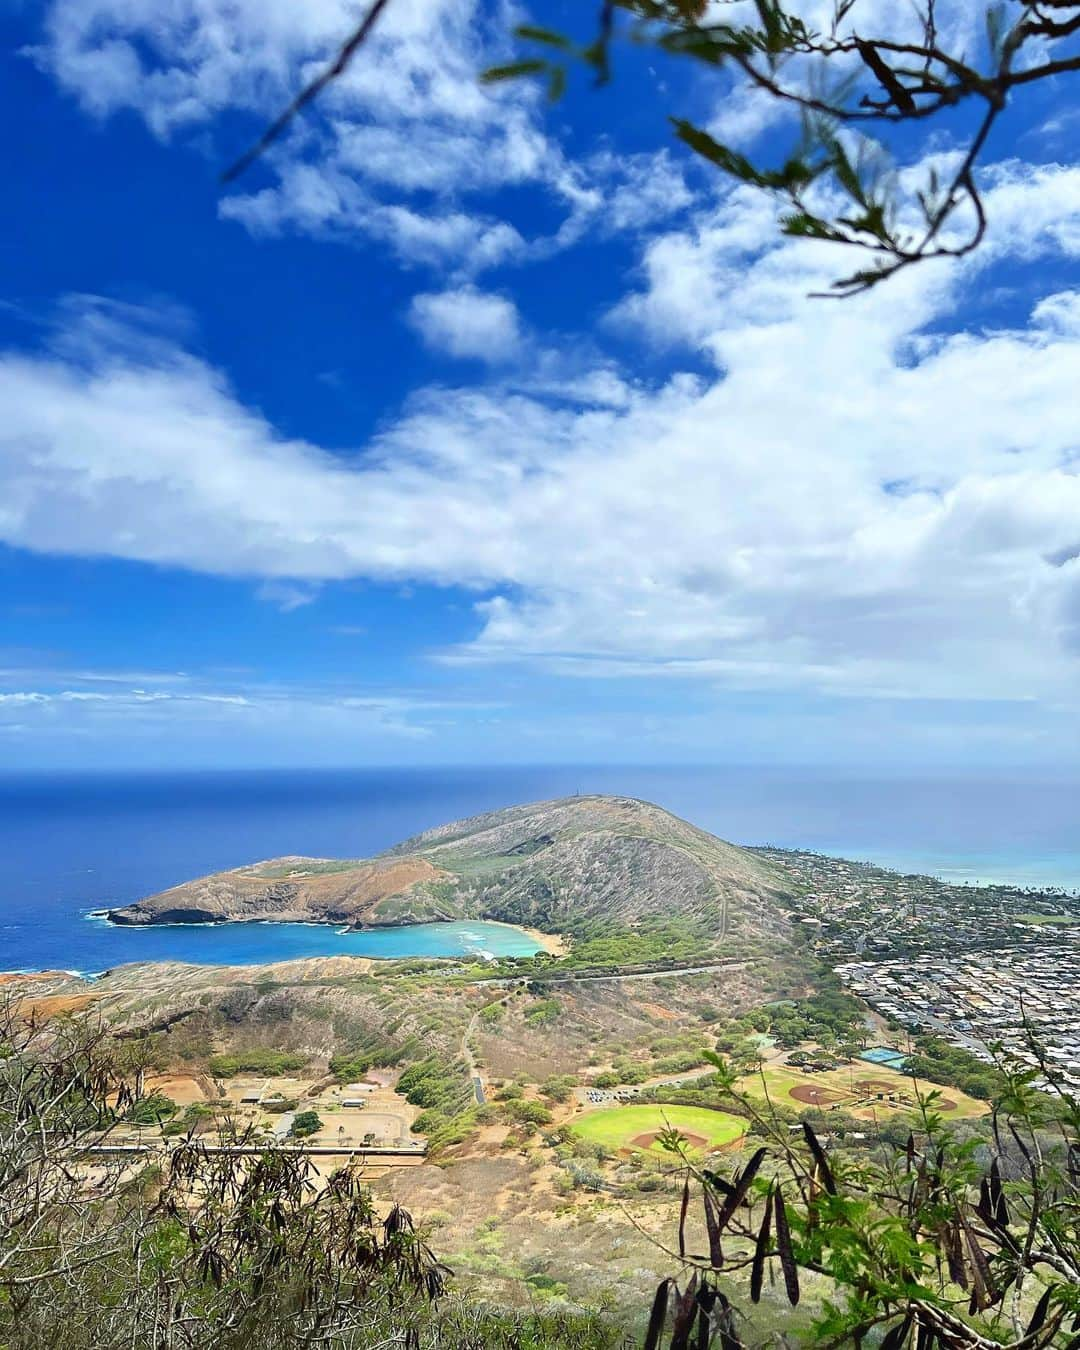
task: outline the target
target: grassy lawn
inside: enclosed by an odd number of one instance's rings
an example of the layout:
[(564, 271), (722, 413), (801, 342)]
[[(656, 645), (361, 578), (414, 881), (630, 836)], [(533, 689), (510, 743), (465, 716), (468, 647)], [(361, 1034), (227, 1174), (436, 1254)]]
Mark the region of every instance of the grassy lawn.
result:
[[(814, 1103), (793, 1099), (789, 1090), (798, 1086), (823, 1089), (839, 1098), (834, 1102), (827, 1100), (819, 1103), (825, 1110), (831, 1104), (866, 1119), (892, 1111), (909, 1109), (916, 1104), (911, 1077), (888, 1067), (860, 1061), (854, 1065), (819, 1073), (805, 1074), (790, 1066), (765, 1065), (761, 1074), (755, 1073), (740, 1081), (739, 1087), (754, 1096), (765, 1097), (765, 1085), (774, 1104), (798, 1110)], [(923, 1096), (935, 1090), (954, 1107), (941, 1112), (948, 1119), (970, 1118), (985, 1114), (989, 1109), (987, 1104), (967, 1096), (956, 1088), (937, 1085), (924, 1080), (915, 1080)], [(895, 1092), (904, 1094), (908, 1101), (892, 1102), (874, 1100), (868, 1105), (866, 1096), (856, 1088), (853, 1095), (853, 1085), (868, 1081), (895, 1085)]]
[(743, 1119), (726, 1113), (705, 1108), (679, 1105), (635, 1105), (614, 1106), (590, 1111), (573, 1122), (573, 1130), (582, 1137), (615, 1150), (635, 1146), (634, 1139), (665, 1129), (665, 1124), (678, 1128), (685, 1134), (704, 1141), (707, 1146), (715, 1148), (736, 1141), (745, 1131), (748, 1125)]

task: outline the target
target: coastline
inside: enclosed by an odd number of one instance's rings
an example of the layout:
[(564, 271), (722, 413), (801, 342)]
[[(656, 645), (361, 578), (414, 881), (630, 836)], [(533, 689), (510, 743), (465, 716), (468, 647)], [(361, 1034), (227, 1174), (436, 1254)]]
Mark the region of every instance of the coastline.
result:
[(953, 851), (908, 848), (868, 847), (864, 844), (837, 845), (830, 843), (828, 847), (816, 846), (811, 850), (795, 847), (791, 851), (813, 851), (841, 861), (863, 863), (902, 875), (926, 876), (949, 885), (983, 889), (1006, 888), (1050, 895), (1057, 893), (1072, 897), (1080, 893), (1080, 853), (1053, 853), (1037, 850), (1018, 851), (1014, 853), (973, 850)]
[[(524, 956), (545, 953), (557, 958), (566, 954), (570, 945), (562, 935), (545, 933), (535, 928), (491, 919), (429, 921), (424, 923), (379, 925), (344, 932), (337, 924), (321, 920), (229, 919), (207, 923), (151, 923), (139, 925), (113, 925), (101, 909), (80, 916), (117, 934), (138, 933), (134, 944), (124, 943), (121, 948), (96, 950), (72, 948), (80, 969), (75, 972), (51, 952), (37, 969), (26, 960), (0, 972), (0, 984), (81, 975), (131, 963), (180, 963), (224, 967), (263, 967), (296, 960), (331, 960), (341, 957), (377, 964), (428, 956), (453, 960), (492, 959), (482, 948), (491, 945), (498, 954), (505, 941), (489, 933), (489, 942), (473, 949), (473, 942), (465, 943), (457, 952), (446, 950), (437, 942), (434, 950), (404, 951), (379, 950), (393, 943), (393, 933), (404, 935), (415, 929), (431, 930), (480, 924), (477, 934), (488, 928), (498, 928), (515, 938), (504, 945)], [(248, 928), (269, 934), (278, 927), (336, 934), (327, 944), (320, 942), (315, 950), (295, 949), (288, 940), (283, 949), (274, 941), (254, 959), (238, 953), (232, 938), (238, 930)], [(362, 940), (366, 936), (375, 939), (375, 951), (368, 943), (358, 951), (350, 950), (350, 938)], [(535, 951), (520, 952), (520, 937), (528, 938)], [(210, 936), (217, 934), (222, 946)], [(149, 951), (141, 945), (148, 940)], [(151, 941), (156, 933), (161, 941)]]
[(366, 924), (359, 928), (340, 928), (338, 920), (319, 919), (261, 918), (257, 919), (225, 918), (193, 924), (181, 921), (140, 924), (117, 924), (109, 918), (110, 911), (106, 909), (90, 910), (84, 917), (90, 920), (98, 920), (120, 927), (153, 928), (219, 928), (245, 923), (268, 925), (284, 923), (313, 927), (329, 927), (340, 933), (357, 932), (383, 932), (389, 930), (432, 926), (439, 923), (459, 923), (480, 922), (522, 933), (533, 941), (546, 953), (555, 957), (565, 957), (571, 948), (568, 940), (561, 934), (548, 933), (531, 926), (488, 918), (471, 920), (461, 919), (426, 920), (413, 923)]
[(502, 921), (488, 919), (483, 922), (493, 923), (523, 933), (538, 944), (548, 954), (557, 957), (565, 957), (569, 952), (570, 948), (568, 940), (563, 935), (547, 933), (533, 927), (520, 924), (506, 923)]

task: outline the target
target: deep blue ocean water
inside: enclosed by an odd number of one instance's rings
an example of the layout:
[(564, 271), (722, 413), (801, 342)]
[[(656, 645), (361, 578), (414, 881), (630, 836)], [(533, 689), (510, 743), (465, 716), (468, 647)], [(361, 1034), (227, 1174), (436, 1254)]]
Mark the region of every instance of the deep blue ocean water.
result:
[(257, 924), (126, 929), (86, 918), (90, 910), (124, 904), (198, 875), (285, 853), (342, 858), (370, 855), (426, 827), (504, 805), (577, 792), (620, 792), (652, 800), (735, 842), (804, 847), (962, 879), (1080, 887), (1080, 792), (1074, 783), (1014, 779), (869, 779), (794, 768), (526, 768), (259, 772), (0, 777), (0, 970), (60, 968), (96, 971), (127, 961), (150, 959), (246, 963), (343, 952), (383, 956), (455, 954), (465, 951), (525, 952), (531, 942), (497, 925), (440, 925), (344, 936), (325, 926)]

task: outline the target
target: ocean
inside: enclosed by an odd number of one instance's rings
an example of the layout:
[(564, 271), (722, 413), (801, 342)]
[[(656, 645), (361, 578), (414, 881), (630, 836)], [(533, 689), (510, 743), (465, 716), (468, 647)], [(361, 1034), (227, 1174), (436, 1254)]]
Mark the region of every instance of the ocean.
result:
[(648, 798), (733, 842), (807, 848), (963, 881), (1001, 881), (1036, 887), (1080, 888), (1080, 794), (1075, 783), (1012, 779), (871, 779), (799, 769), (741, 768), (536, 767), (520, 768), (0, 776), (0, 970), (59, 968), (96, 972), (124, 962), (150, 959), (243, 964), (345, 952), (383, 957), (464, 953), (523, 954), (536, 948), (526, 936), (493, 924), (437, 925), (344, 936), (330, 926), (251, 924), (205, 927), (119, 928), (89, 916), (93, 910), (121, 905), (199, 875), (282, 854), (336, 857), (367, 856), (429, 826), (510, 804), (579, 792), (612, 792)]

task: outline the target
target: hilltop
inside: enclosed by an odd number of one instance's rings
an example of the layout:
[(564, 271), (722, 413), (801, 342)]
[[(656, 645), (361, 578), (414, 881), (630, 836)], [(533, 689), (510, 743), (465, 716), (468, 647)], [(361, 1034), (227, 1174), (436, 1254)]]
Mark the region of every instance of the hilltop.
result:
[(584, 920), (606, 920), (625, 928), (653, 919), (692, 921), (720, 939), (734, 932), (746, 935), (780, 934), (787, 928), (782, 906), (793, 884), (781, 867), (716, 837), (650, 803), (618, 796), (578, 796), (507, 808), (430, 829), (370, 859), (338, 860), (283, 857), (200, 878), (110, 912), (113, 922), (128, 924), (262, 920), (328, 922), (367, 927), (474, 918), (498, 919), (558, 933)]

